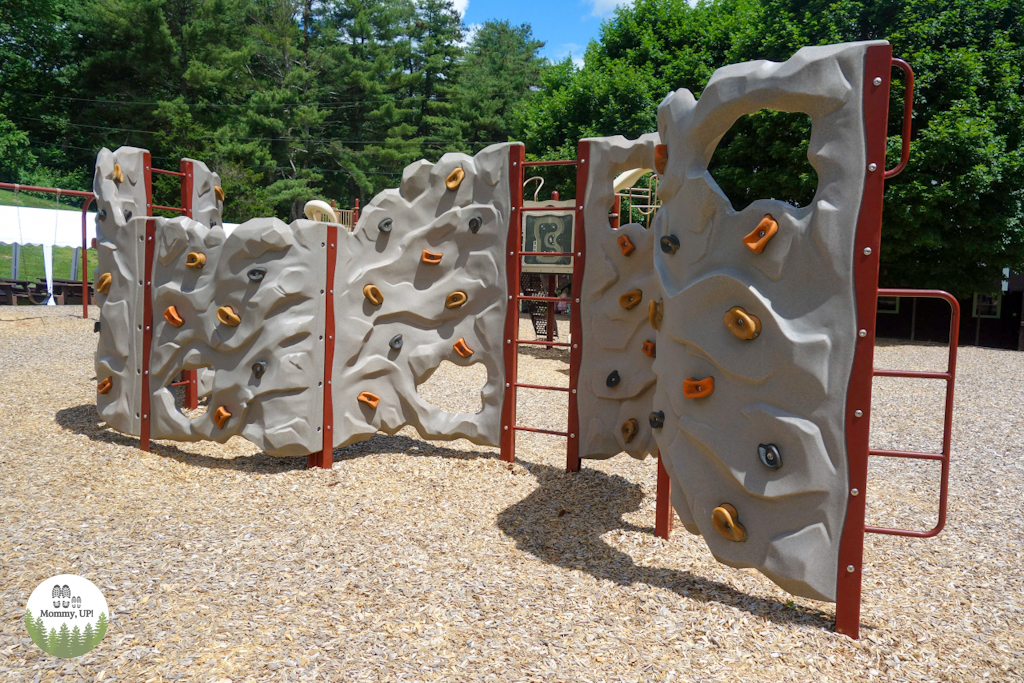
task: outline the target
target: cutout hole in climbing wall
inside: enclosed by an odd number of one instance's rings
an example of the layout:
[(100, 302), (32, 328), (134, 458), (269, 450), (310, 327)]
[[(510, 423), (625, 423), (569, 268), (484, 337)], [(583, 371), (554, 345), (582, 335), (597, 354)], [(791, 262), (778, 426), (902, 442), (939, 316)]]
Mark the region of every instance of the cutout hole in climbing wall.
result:
[(420, 398), (441, 411), (453, 413), (474, 414), (482, 410), (481, 392), (487, 381), (487, 369), (482, 363), (475, 363), (468, 366), (460, 366), (444, 359), (428, 380), (417, 386), (417, 392)]
[[(811, 118), (805, 114), (763, 110), (738, 119), (720, 141), (709, 164), (709, 171), (736, 211), (740, 211), (757, 199), (776, 199), (800, 208), (808, 205), (813, 198), (818, 182), (817, 174), (808, 161), (808, 150), (811, 131)], [(801, 168), (799, 173), (792, 173), (792, 168)]]

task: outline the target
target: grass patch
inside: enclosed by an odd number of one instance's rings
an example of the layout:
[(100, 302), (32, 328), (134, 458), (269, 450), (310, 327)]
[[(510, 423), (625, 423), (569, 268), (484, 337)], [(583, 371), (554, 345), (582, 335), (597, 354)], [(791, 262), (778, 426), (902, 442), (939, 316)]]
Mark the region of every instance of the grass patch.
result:
[[(33, 208), (53, 209), (57, 207), (56, 194), (30, 193), (23, 191), (17, 192), (17, 202), (15, 198), (15, 192), (11, 190), (0, 190), (0, 205), (9, 206), (19, 206)], [(84, 197), (61, 196), (59, 206), (60, 210), (68, 210), (80, 212)]]
[[(20, 252), (21, 257), (19, 279), (26, 280), (34, 280), (45, 277), (42, 246), (22, 245)], [(70, 278), (73, 249), (69, 247), (53, 247), (53, 277), (65, 279)], [(0, 277), (11, 277), (12, 245), (0, 245)], [(89, 249), (89, 266), (88, 281), (93, 282), (93, 271), (97, 262), (96, 250)]]

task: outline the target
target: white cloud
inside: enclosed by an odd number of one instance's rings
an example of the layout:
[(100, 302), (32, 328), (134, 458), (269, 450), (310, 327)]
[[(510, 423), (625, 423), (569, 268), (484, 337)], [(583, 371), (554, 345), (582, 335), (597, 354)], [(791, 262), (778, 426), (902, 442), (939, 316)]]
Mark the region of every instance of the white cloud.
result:
[(560, 62), (567, 57), (571, 58), (577, 69), (582, 68), (584, 64), (583, 56), (585, 51), (585, 47), (574, 43), (565, 43), (557, 53), (554, 59), (555, 62)]
[(586, 0), (587, 3), (591, 5), (591, 15), (597, 17), (605, 17), (611, 15), (618, 6), (627, 5), (632, 4), (632, 0)]
[(479, 23), (473, 23), (465, 26), (465, 32), (462, 40), (460, 44), (461, 47), (466, 48), (471, 43), (478, 31), (482, 28), (483, 24)]
[(455, 11), (459, 13), (459, 15), (464, 17), (467, 8), (470, 0), (453, 0), (454, 7)]

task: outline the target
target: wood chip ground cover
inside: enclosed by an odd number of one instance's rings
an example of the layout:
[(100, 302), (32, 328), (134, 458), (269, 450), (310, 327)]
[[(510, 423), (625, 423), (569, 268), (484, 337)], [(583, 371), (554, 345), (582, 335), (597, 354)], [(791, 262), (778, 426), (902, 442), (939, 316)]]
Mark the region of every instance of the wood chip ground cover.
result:
[[(303, 459), (269, 457), (239, 438), (226, 444), (154, 442), (151, 454), (100, 423), (94, 410), (93, 321), (76, 318), (74, 307), (0, 309), (0, 655), (0, 681), (827, 681), (1024, 681), (1024, 423), (1024, 353), (961, 348), (948, 527), (935, 540), (867, 537), (861, 642), (831, 633), (834, 605), (791, 597), (754, 572), (717, 565), (700, 539), (678, 528), (668, 543), (654, 537), (655, 463), (627, 458), (585, 462), (581, 474), (565, 475), (564, 441), (543, 435), (521, 434), (516, 465), (499, 462), (495, 448), (423, 441), (411, 429), (335, 451), (334, 470), (305, 470)], [(83, 574), (103, 590), (113, 613), (106, 639), (78, 660), (60, 660), (38, 650), (25, 633), (23, 617), (28, 594), (40, 581), (57, 573)], [(878, 448), (936, 449), (941, 435), (941, 382), (889, 379), (876, 383), (872, 443)], [(933, 464), (876, 459), (870, 472), (869, 520), (924, 529), (933, 522), (939, 469)], [(446, 364), (420, 391), (439, 408), (458, 408), (484, 376)], [(934, 369), (945, 363), (942, 346), (882, 342), (875, 356), (878, 367)], [(565, 397), (524, 391), (519, 401), (522, 425), (564, 427)], [(561, 352), (531, 349), (520, 358), (525, 382), (566, 383), (567, 367)]]

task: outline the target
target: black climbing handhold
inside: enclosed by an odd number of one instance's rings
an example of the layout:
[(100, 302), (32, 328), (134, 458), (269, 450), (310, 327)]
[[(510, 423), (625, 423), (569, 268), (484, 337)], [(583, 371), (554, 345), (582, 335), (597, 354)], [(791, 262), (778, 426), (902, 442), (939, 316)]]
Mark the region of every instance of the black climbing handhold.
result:
[(665, 416), (663, 411), (656, 411), (650, 413), (649, 418), (649, 423), (651, 427), (657, 429), (662, 428), (664, 424), (664, 420)]
[(680, 247), (680, 241), (675, 235), (666, 235), (661, 238), (660, 242), (661, 250), (667, 254), (674, 254)]
[(759, 458), (766, 467), (773, 469), (779, 469), (782, 465), (781, 455), (777, 447), (773, 444), (759, 444), (758, 449)]
[(101, 325), (100, 321), (95, 321), (94, 326), (94, 333), (99, 333), (101, 329)]
[(482, 219), (478, 217), (474, 217), (470, 219), (469, 224), (470, 231), (474, 234), (478, 232), (482, 224)]
[(621, 379), (619, 374), (617, 370), (613, 370), (608, 376), (606, 380), (606, 385), (609, 387), (614, 387), (619, 384)]
[(125, 221), (129, 221), (132, 217), (132, 212), (129, 210), (125, 210), (124, 213), (124, 217)]
[(389, 343), (390, 348), (397, 350), (401, 349), (403, 344), (403, 338), (401, 334), (397, 334), (391, 339)]
[(378, 227), (379, 231), (387, 233), (392, 231), (392, 218), (385, 218), (379, 222)]
[(97, 214), (97, 219), (100, 220), (105, 220), (107, 216), (107, 212), (106, 209), (100, 209)]
[(267, 269), (263, 267), (256, 267), (249, 270), (247, 274), (248, 278), (252, 281), (257, 282), (262, 280), (266, 276)]
[(258, 361), (252, 365), (252, 370), (255, 378), (258, 379), (262, 377), (268, 367), (268, 363), (265, 361)]

